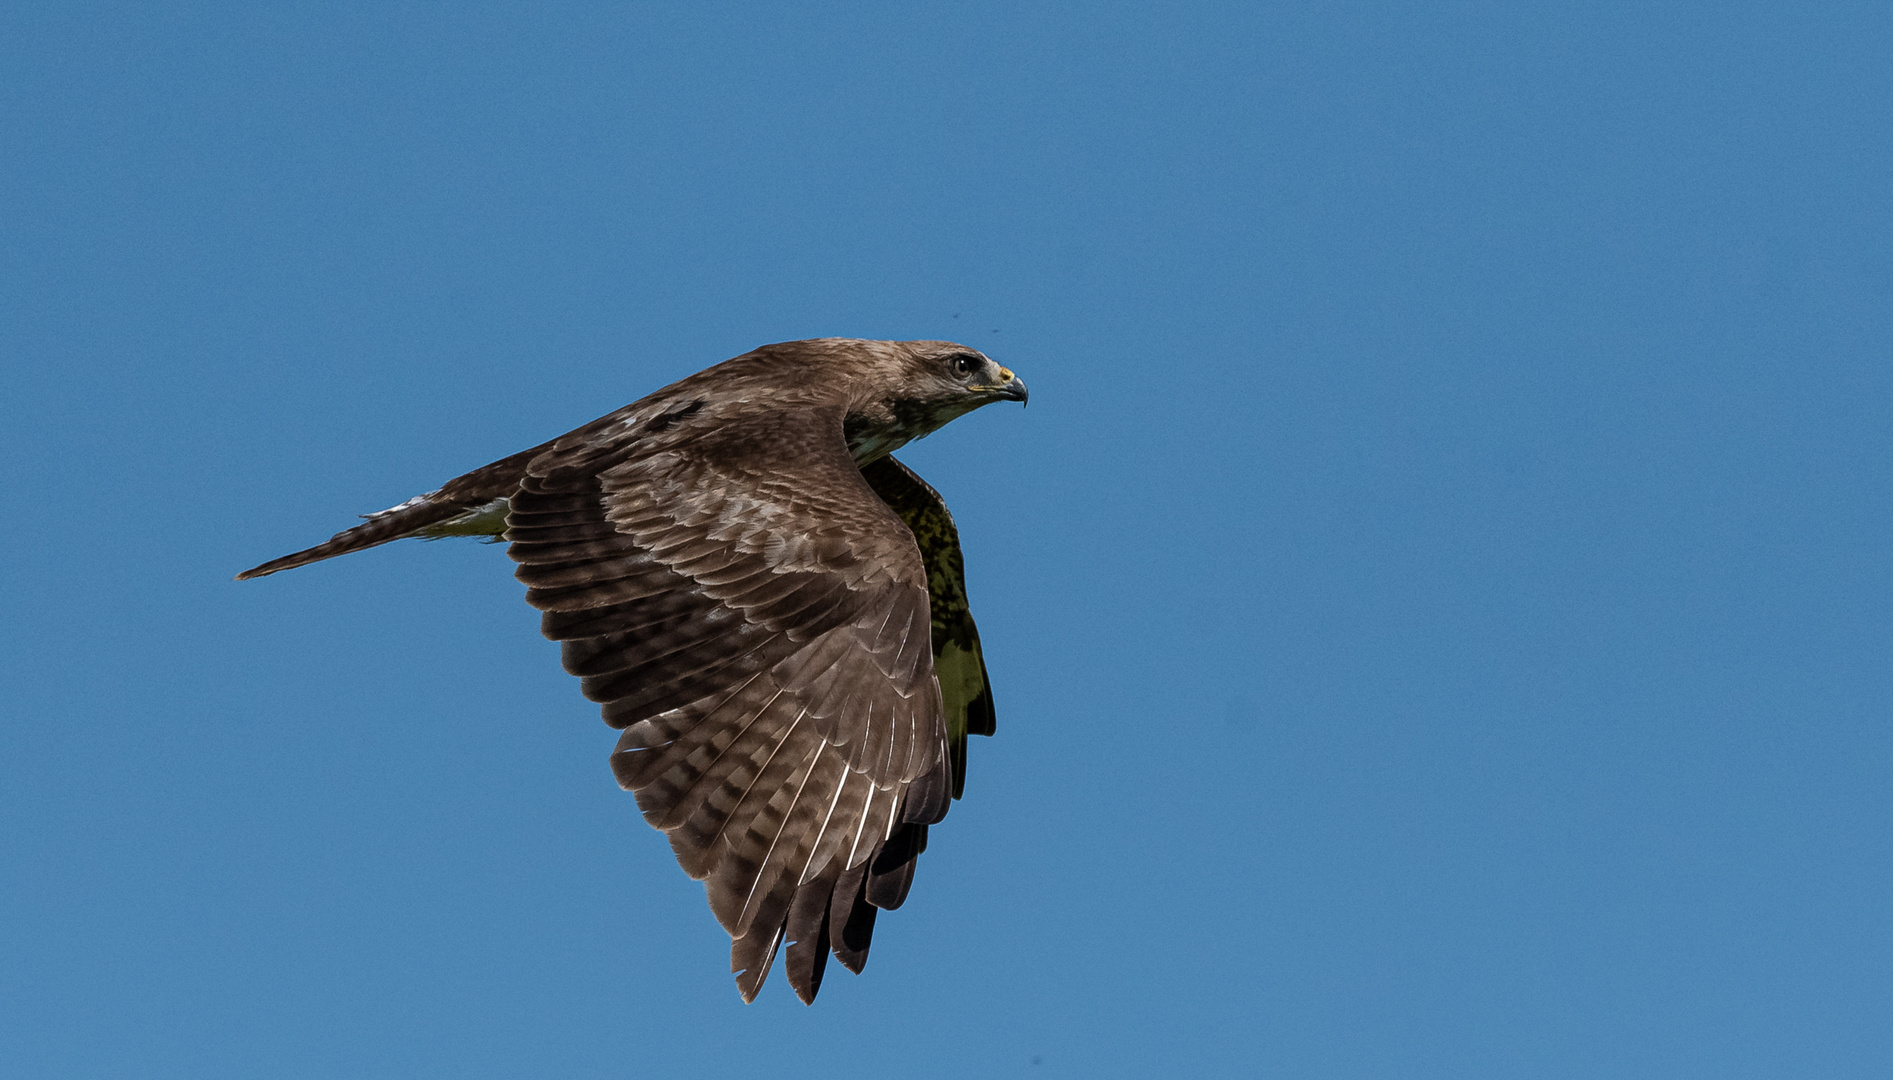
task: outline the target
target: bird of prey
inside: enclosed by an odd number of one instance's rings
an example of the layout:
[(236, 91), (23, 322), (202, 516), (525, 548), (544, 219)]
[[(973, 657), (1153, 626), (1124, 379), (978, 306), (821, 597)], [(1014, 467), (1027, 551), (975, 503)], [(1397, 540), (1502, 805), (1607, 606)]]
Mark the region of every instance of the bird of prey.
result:
[(710, 909), (732, 938), (731, 963), (741, 997), (752, 1002), (785, 941), (787, 978), (804, 1003), (815, 1000), (830, 951), (854, 973), (865, 964), (876, 913), (904, 902), (929, 830), (963, 791), (967, 735), (994, 733), (994, 711), (977, 632), (967, 605), (957, 530), (939, 494), (890, 453), (991, 401), (1027, 401), (1025, 382), (978, 351), (951, 342), (820, 339), (768, 345), (709, 368), (558, 438), (457, 477), (310, 548), (238, 574), (247, 580), (407, 537), (481, 536), (505, 540), (546, 637), (561, 642), (563, 665), (621, 736), (609, 762), (651, 825), (665, 832), (684, 871), (705, 883)]

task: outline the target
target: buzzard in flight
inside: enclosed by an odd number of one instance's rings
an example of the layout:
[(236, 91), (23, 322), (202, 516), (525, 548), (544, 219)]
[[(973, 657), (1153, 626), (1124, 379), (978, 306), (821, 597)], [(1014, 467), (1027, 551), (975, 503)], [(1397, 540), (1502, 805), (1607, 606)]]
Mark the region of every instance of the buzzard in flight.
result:
[(243, 572), (250, 579), (407, 537), (503, 536), (547, 637), (561, 642), (563, 664), (622, 736), (610, 759), (614, 772), (691, 877), (704, 880), (711, 910), (732, 937), (732, 969), (744, 1000), (753, 1000), (785, 940), (788, 980), (804, 1002), (814, 1001), (830, 950), (852, 972), (864, 967), (876, 913), (903, 903), (929, 828), (963, 791), (967, 735), (994, 733), (994, 713), (975, 625), (968, 611), (956, 528), (939, 494), (889, 453), (995, 400), (1026, 401), (1025, 382), (977, 351), (953, 343), (822, 339), (769, 345), (707, 369), (556, 439), (465, 474), (313, 547)]

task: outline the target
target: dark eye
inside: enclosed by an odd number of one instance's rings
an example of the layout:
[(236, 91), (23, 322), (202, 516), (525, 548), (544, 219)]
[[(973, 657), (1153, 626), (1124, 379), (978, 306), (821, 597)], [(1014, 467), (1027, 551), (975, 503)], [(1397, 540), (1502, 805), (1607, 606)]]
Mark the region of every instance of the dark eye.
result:
[(953, 357), (951, 361), (953, 371), (958, 375), (965, 376), (972, 374), (980, 365), (979, 358), (966, 354), (960, 354)]

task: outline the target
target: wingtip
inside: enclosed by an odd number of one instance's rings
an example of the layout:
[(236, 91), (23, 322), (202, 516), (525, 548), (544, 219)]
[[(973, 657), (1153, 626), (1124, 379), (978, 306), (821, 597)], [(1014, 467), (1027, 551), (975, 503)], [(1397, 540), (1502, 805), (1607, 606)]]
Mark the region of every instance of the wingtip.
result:
[(845, 954), (838, 952), (835, 955), (845, 968), (855, 975), (859, 975), (864, 971), (867, 960), (867, 955), (865, 951), (857, 952), (850, 952)]
[(745, 1004), (752, 1004), (758, 995), (768, 973), (767, 969), (763, 969), (759, 974), (751, 970), (740, 971), (735, 973), (735, 979), (740, 996)]
[(781, 942), (782, 930), (779, 926), (758, 954), (754, 943), (745, 948), (746, 937), (733, 940), (731, 968), (740, 994), (746, 1004), (752, 1003), (763, 986), (774, 963)]

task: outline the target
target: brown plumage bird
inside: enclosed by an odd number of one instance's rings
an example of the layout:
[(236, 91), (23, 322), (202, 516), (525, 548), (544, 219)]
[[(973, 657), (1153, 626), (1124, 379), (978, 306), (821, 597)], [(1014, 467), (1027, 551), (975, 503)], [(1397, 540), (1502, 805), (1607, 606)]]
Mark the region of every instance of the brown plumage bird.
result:
[(556, 439), (458, 477), (311, 548), (241, 573), (249, 579), (407, 537), (503, 536), (547, 637), (561, 642), (563, 664), (621, 735), (610, 765), (690, 876), (705, 881), (711, 911), (732, 937), (732, 969), (744, 1000), (753, 1000), (784, 941), (789, 981), (804, 1002), (814, 1001), (830, 950), (853, 972), (864, 966), (876, 913), (903, 903), (928, 831), (963, 789), (967, 734), (993, 734), (995, 716), (976, 629), (967, 606), (957, 532), (940, 495), (889, 453), (981, 405), (1028, 397), (1023, 381), (979, 352), (950, 342), (823, 339), (769, 345), (707, 369)]

